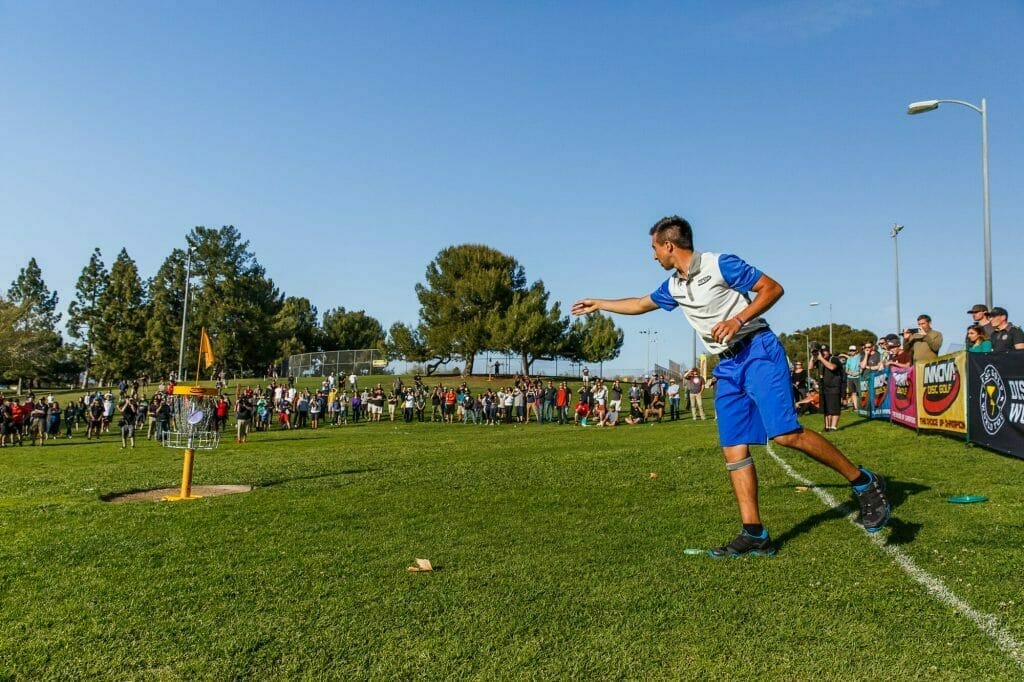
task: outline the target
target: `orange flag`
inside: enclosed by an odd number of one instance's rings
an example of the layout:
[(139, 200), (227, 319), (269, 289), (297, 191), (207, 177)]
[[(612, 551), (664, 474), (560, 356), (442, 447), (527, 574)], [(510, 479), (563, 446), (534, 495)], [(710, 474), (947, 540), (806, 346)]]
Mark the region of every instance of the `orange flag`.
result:
[(210, 341), (205, 328), (202, 328), (199, 346), (199, 351), (200, 361), (204, 368), (209, 368), (213, 366), (215, 362), (215, 358)]

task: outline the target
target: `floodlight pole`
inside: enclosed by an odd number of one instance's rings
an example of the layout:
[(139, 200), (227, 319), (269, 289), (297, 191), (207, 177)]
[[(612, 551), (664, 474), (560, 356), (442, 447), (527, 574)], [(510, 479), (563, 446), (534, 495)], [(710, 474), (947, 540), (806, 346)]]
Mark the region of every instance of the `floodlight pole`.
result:
[(192, 254), (195, 250), (195, 246), (190, 246), (187, 251), (185, 282), (184, 293), (183, 311), (179, 351), (179, 362), (176, 377), (176, 381), (180, 383), (183, 379), (182, 376), (186, 326), (189, 292), (191, 262)]
[(989, 162), (987, 120), (987, 104), (986, 99), (982, 97), (980, 107), (962, 100), (950, 99), (929, 100), (911, 103), (908, 107), (907, 114), (912, 115), (924, 113), (938, 108), (940, 104), (945, 103), (958, 104), (969, 108), (980, 114), (982, 122), (983, 204), (984, 277), (986, 304), (990, 311), (993, 305), (991, 249), (989, 186)]
[(646, 362), (645, 373), (652, 373), (650, 362), (650, 346), (652, 337), (658, 334), (658, 331), (649, 328), (639, 331), (640, 334), (646, 335), (647, 339), (647, 358)]
[(810, 392), (810, 345), (809, 341), (810, 339), (809, 335), (797, 332), (794, 332), (794, 335), (804, 336), (805, 342), (805, 351), (806, 355), (805, 370), (805, 381), (806, 389)]
[[(829, 347), (830, 351), (834, 351), (833, 342), (833, 321), (832, 302), (828, 303), (829, 317)], [(821, 304), (818, 302), (811, 302), (808, 306), (815, 307)]]
[(895, 290), (896, 312), (897, 324), (895, 330), (896, 335), (901, 334), (901, 323), (900, 282), (898, 244), (898, 234), (904, 229), (903, 225), (894, 223), (890, 233), (891, 238), (893, 239), (895, 260)]

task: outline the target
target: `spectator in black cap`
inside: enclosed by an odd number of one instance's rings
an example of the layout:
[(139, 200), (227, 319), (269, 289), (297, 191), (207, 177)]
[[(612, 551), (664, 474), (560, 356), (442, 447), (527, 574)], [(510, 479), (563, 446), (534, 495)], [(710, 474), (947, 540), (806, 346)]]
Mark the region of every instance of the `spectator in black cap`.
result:
[(909, 367), (912, 363), (910, 352), (902, 348), (900, 338), (896, 334), (890, 333), (884, 337), (885, 342), (888, 352), (885, 362), (888, 367)]
[(990, 314), (994, 329), (993, 333), (990, 338), (994, 351), (1024, 350), (1024, 332), (1018, 327), (1009, 322), (1006, 309), (998, 306), (991, 309)]
[[(973, 320), (972, 324), (981, 327), (985, 334), (986, 338), (991, 338), (994, 330), (991, 318), (987, 306), (983, 304), (975, 304), (966, 312), (971, 315)], [(971, 341), (967, 340), (966, 344), (969, 349), (971, 345)]]

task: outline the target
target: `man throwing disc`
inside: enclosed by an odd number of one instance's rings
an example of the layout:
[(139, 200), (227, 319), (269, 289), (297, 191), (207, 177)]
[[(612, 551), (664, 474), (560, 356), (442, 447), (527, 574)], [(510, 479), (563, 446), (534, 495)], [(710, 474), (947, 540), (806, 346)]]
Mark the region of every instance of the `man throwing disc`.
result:
[(713, 557), (737, 557), (745, 554), (771, 556), (776, 552), (759, 516), (757, 472), (748, 447), (752, 444), (765, 444), (769, 438), (784, 446), (799, 450), (843, 476), (851, 485), (861, 507), (861, 521), (868, 532), (876, 532), (887, 524), (892, 508), (885, 495), (885, 481), (881, 476), (856, 466), (819, 433), (801, 428), (792, 401), (789, 370), (783, 346), (761, 316), (784, 295), (782, 285), (735, 255), (696, 252), (690, 223), (677, 216), (663, 218), (649, 230), (655, 259), (666, 270), (675, 271), (659, 288), (647, 296), (618, 299), (583, 299), (573, 304), (572, 313), (577, 316), (600, 310), (631, 315), (647, 313), (660, 308), (667, 311), (680, 307), (710, 353), (717, 354), (715, 404), (720, 441), (741, 517), (742, 530), (733, 540), (708, 552)]

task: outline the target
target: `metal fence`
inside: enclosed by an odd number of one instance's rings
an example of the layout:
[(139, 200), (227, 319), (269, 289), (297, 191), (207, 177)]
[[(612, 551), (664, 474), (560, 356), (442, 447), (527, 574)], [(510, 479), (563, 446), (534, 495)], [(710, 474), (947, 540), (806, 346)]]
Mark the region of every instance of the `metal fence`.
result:
[(303, 377), (337, 375), (355, 375), (385, 374), (388, 363), (383, 353), (375, 348), (354, 350), (324, 351), (300, 354), (290, 356), (282, 369), (282, 373), (286, 376)]

